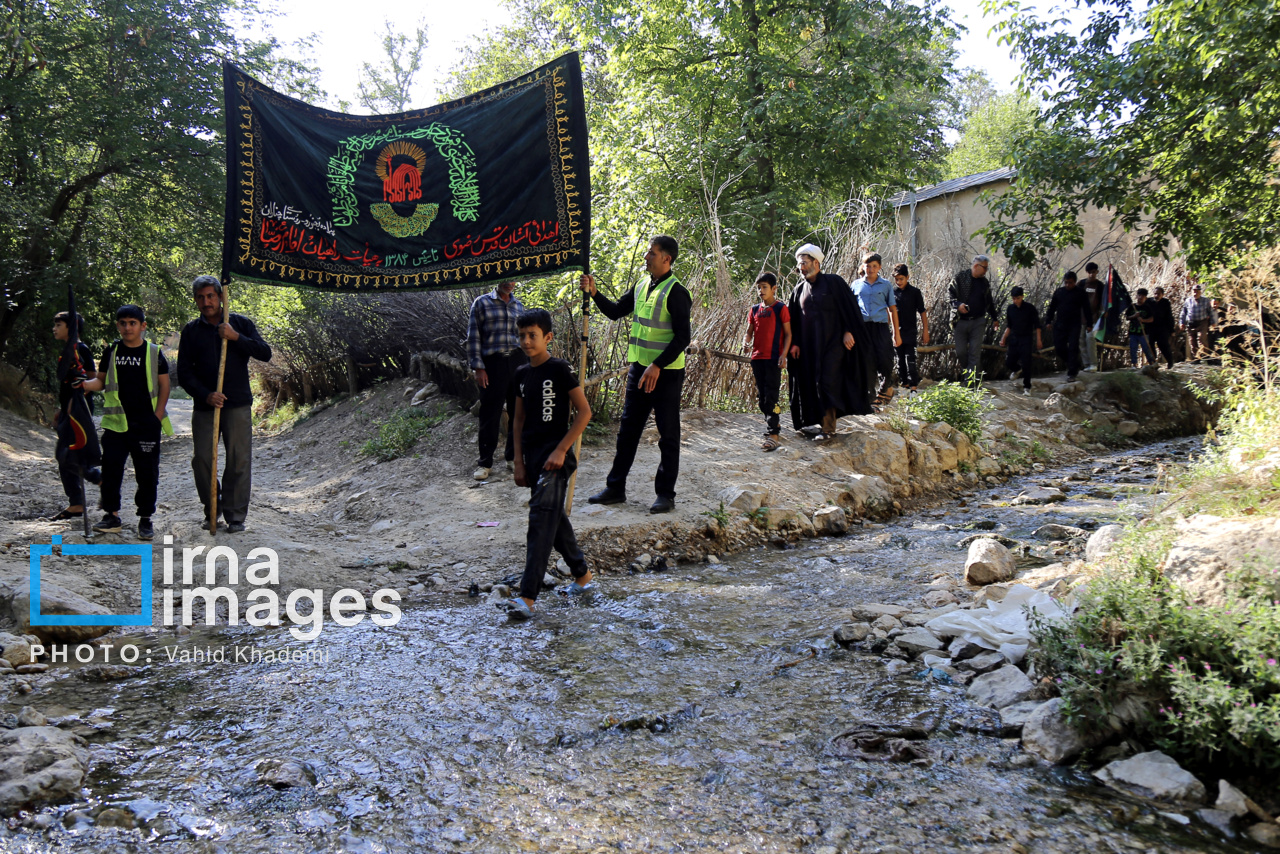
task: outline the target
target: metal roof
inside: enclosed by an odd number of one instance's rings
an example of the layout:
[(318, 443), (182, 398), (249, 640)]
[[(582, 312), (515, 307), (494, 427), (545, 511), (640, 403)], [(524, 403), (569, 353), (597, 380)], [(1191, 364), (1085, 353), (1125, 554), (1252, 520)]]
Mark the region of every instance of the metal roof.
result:
[[(999, 169), (982, 172), (950, 180), (915, 190), (914, 201), (919, 202), (939, 196), (952, 194), (968, 189), (1003, 180), (1009, 180), (1017, 173), (1014, 167), (1004, 167)], [(912, 203), (912, 193), (908, 191), (893, 196), (890, 201), (894, 208), (902, 207)]]

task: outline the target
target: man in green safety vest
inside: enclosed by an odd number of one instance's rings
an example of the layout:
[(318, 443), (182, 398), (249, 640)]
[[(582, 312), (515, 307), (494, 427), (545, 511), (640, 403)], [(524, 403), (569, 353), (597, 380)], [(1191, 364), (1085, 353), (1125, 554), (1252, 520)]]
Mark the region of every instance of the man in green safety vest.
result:
[(593, 276), (584, 273), (579, 286), (590, 295), (602, 313), (614, 321), (632, 313), (633, 317), (627, 355), (629, 365), (625, 397), (614, 461), (603, 490), (587, 499), (592, 504), (616, 504), (626, 502), (626, 481), (637, 451), (639, 440), (651, 412), (654, 416), (659, 436), (660, 463), (654, 480), (657, 497), (649, 512), (664, 513), (674, 509), (680, 450), (680, 404), (685, 375), (685, 351), (691, 340), (690, 317), (692, 304), (691, 295), (670, 270), (678, 254), (677, 240), (664, 234), (654, 237), (644, 258), (650, 281), (630, 289), (615, 302), (598, 293)]
[(174, 431), (166, 412), (170, 389), (169, 366), (159, 346), (143, 339), (146, 323), (144, 310), (136, 305), (124, 305), (117, 310), (116, 321), (121, 338), (106, 347), (94, 378), (84, 381), (85, 391), (104, 391), (102, 454), (101, 506), (106, 515), (92, 528), (99, 533), (121, 533), (123, 526), (119, 514), (125, 462), (132, 457), (137, 488), (135, 495), (138, 538), (149, 541), (154, 535), (152, 520), (156, 507), (158, 489), (161, 433), (172, 436)]

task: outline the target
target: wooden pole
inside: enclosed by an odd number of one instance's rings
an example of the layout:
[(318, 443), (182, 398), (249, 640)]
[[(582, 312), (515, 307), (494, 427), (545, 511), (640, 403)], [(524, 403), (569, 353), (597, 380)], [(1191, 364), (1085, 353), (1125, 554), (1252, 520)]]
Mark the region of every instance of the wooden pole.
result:
[[(589, 322), (590, 294), (584, 291), (582, 305), (582, 327), (580, 343), (580, 369), (579, 373), (580, 381), (585, 380), (586, 376), (589, 335)], [(567, 489), (565, 509), (566, 517), (571, 513), (576, 483), (577, 467), (570, 477)], [(581, 433), (575, 441), (573, 450), (577, 464), (581, 466), (581, 459), (580, 454), (582, 442)]]
[[(215, 407), (214, 411), (212, 439), (209, 534), (216, 535), (217, 528), (219, 480), (218, 482), (218, 450), (220, 434), (220, 419), (222, 407)], [(215, 392), (221, 394), (223, 389), (228, 340), (224, 337), (221, 342), (221, 350), (218, 374)], [(222, 290), (223, 312), (223, 323), (229, 323), (229, 286), (224, 284)]]

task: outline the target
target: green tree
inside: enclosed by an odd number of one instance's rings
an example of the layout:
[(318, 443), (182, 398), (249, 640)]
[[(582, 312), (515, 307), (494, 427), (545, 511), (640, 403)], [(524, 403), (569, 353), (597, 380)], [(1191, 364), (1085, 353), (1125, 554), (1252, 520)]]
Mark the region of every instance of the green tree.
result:
[(190, 301), (182, 285), (192, 273), (217, 270), (225, 184), (221, 60), (229, 57), (263, 77), (280, 77), (306, 87), (306, 63), (279, 63), (275, 41), (247, 42), (236, 37), (230, 15), (256, 14), (253, 8), (230, 0), (140, 0), (127, 6), (99, 0), (9, 0), (0, 12), (0, 31), (7, 33), (0, 54), (0, 200), (0, 353), (33, 365), (47, 352), (49, 315), (64, 306), (67, 283), (76, 284), (79, 304), (91, 325), (90, 338), (110, 336), (114, 308), (124, 302), (139, 302), (162, 324), (190, 312)]
[(427, 24), (421, 20), (417, 23), (411, 36), (397, 31), (390, 21), (384, 21), (385, 30), (381, 44), (385, 56), (379, 65), (363, 63), (358, 82), (358, 103), (375, 114), (393, 114), (407, 111), (413, 107), (412, 88), (428, 44)]
[(990, 98), (969, 115), (963, 126), (961, 138), (945, 156), (943, 178), (950, 179), (1013, 165), (1016, 146), (1033, 131), (1039, 118), (1039, 108), (1026, 93), (1014, 92)]
[(999, 27), (1024, 61), (1024, 85), (1048, 103), (1044, 127), (1029, 137), (1016, 154), (1019, 179), (1016, 189), (991, 202), (995, 221), (984, 230), (988, 243), (999, 247), (1016, 263), (1028, 264), (1055, 247), (1082, 243), (1075, 212), (1089, 205), (1109, 209), (1126, 229), (1140, 232), (1140, 249), (1151, 256), (1166, 252), (1170, 235), (1181, 242), (1193, 267), (1203, 271), (1224, 263), (1245, 246), (1274, 244), (1280, 224), (1277, 153), (1280, 136), (1280, 0), (1157, 0), (1139, 5), (1127, 0), (1076, 0), (1089, 17), (1079, 35), (1068, 30), (1063, 20), (1040, 18), (1014, 0), (986, 0), (988, 11), (1010, 15)]

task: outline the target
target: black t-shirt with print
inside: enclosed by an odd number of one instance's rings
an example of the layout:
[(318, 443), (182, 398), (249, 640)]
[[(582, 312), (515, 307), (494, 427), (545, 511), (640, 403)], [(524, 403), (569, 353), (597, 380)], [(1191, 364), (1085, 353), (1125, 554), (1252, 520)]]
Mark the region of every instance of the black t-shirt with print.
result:
[[(525, 465), (532, 479), (536, 478), (534, 468), (540, 469), (550, 454), (570, 430), (572, 407), (569, 393), (580, 384), (566, 361), (556, 358), (550, 358), (538, 367), (528, 363), (517, 368), (514, 377), (519, 395), (523, 403), (524, 423), (521, 435)], [(576, 466), (571, 450), (566, 456), (565, 470), (571, 473)]]
[(1154, 323), (1143, 324), (1142, 318), (1154, 318), (1153, 303), (1149, 300), (1139, 304), (1135, 302), (1132, 306), (1129, 315), (1129, 334), (1139, 336), (1146, 335)]
[[(149, 392), (146, 365), (146, 342), (137, 347), (128, 347), (120, 340), (106, 347), (98, 370), (106, 374), (110, 366), (111, 352), (115, 351), (115, 364), (121, 404), (130, 426), (149, 425), (155, 421), (154, 408)], [(169, 367), (162, 352), (157, 352), (158, 373), (166, 376), (169, 372)]]
[[(87, 375), (92, 376), (95, 371), (95, 366), (91, 349), (82, 341), (77, 343), (77, 349), (82, 367)], [(76, 389), (71, 385), (69, 379), (60, 384), (59, 394), (60, 404), (60, 409), (65, 410)], [(67, 356), (65, 347), (58, 360), (58, 372), (61, 373), (64, 360)]]

